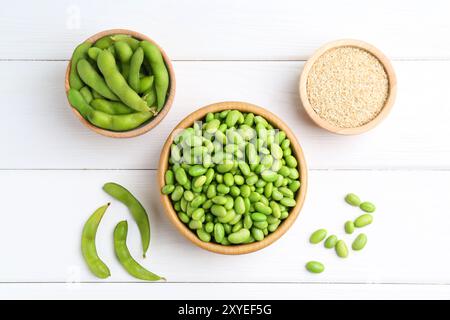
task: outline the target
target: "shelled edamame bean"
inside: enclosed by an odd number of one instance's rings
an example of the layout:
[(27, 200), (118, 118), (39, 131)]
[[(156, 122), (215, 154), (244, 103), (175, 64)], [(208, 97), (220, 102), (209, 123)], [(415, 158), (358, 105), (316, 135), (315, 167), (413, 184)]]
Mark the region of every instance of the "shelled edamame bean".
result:
[[(170, 85), (170, 77), (163, 57), (158, 47), (152, 43), (136, 39), (128, 35), (118, 34), (103, 37), (94, 43), (84, 42), (77, 47), (72, 55), (69, 82), (70, 89), (68, 93), (69, 101), (73, 107), (77, 109), (83, 117), (95, 126), (112, 131), (126, 131), (134, 129), (149, 121), (157, 115), (165, 105)], [(80, 91), (80, 95), (73, 91)]]
[[(165, 174), (165, 184), (160, 192), (169, 196), (180, 220), (188, 226), (203, 242), (213, 242), (225, 245), (235, 245), (261, 241), (271, 233), (275, 232), (296, 204), (296, 197), (301, 187), (298, 161), (295, 157), (289, 140), (284, 132), (273, 127), (266, 119), (261, 116), (232, 109), (220, 112), (207, 114), (205, 118), (177, 134), (170, 149), (169, 168)], [(159, 80), (155, 73), (155, 82)]]

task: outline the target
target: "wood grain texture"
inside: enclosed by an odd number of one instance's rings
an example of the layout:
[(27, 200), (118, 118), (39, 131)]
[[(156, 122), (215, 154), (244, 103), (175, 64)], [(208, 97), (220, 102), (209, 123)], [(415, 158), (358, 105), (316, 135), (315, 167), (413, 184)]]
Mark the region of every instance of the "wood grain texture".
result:
[[(401, 283), (450, 284), (450, 262), (445, 246), (450, 240), (448, 229), (450, 222), (446, 200), (450, 191), (450, 172), (430, 171), (311, 171), (309, 177), (308, 196), (300, 216), (287, 233), (269, 247), (251, 254), (235, 256), (215, 255), (197, 247), (181, 236), (168, 220), (160, 203), (156, 171), (128, 170), (78, 170), (20, 171), (0, 171), (0, 193), (5, 200), (0, 203), (4, 228), (0, 234), (0, 243), (9, 244), (2, 246), (3, 259), (0, 269), (0, 282), (98, 281), (85, 266), (80, 250), (80, 233), (85, 221), (94, 210), (112, 199), (100, 189), (105, 182), (112, 181), (122, 184), (135, 194), (149, 212), (152, 230), (152, 239), (147, 259), (142, 259), (139, 232), (126, 207), (114, 200), (101, 222), (97, 236), (98, 254), (109, 265), (112, 275), (107, 281), (135, 281), (121, 267), (114, 256), (112, 233), (117, 222), (125, 219), (129, 221), (128, 244), (133, 256), (147, 268), (167, 278), (169, 282), (271, 282), (346, 283)], [(319, 228), (324, 228), (350, 243), (360, 230), (352, 236), (344, 235), (343, 223), (361, 214), (360, 210), (346, 204), (343, 199), (347, 192), (355, 192), (364, 200), (370, 200), (377, 205), (373, 224), (362, 230), (368, 237), (368, 243), (362, 252), (350, 252), (348, 259), (339, 259), (332, 250), (325, 249), (322, 244), (310, 246), (308, 239), (311, 232)], [(312, 259), (323, 261), (327, 271), (319, 275), (309, 274), (303, 264)]]
[(134, 0), (132, 5), (127, 2), (113, 3), (107, 0), (90, 1), (86, 0), (36, 1), (16, 1), (8, 4), (8, 8), (0, 12), (0, 28), (2, 32), (2, 40), (0, 44), (0, 59), (69, 59), (75, 45), (96, 32), (111, 28), (124, 28), (136, 30), (149, 36), (163, 46), (171, 58), (177, 60), (305, 60), (322, 44), (336, 39), (347, 38), (361, 39), (374, 44), (392, 58), (401, 59), (450, 59), (450, 41), (445, 41), (450, 33), (450, 26), (448, 22), (449, 3), (445, 0), (435, 0), (432, 4), (418, 0), (403, 0), (395, 1), (385, 0), (364, 2), (353, 0), (334, 1), (330, 0), (305, 1), (237, 0), (213, 0), (182, 1), (176, 0), (156, 1)]
[(204, 119), (208, 113), (215, 113), (227, 110), (236, 110), (261, 116), (265, 119), (277, 129), (284, 131), (287, 137), (291, 142), (292, 153), (296, 158), (298, 162), (298, 171), (300, 175), (300, 180), (301, 186), (295, 197), (296, 203), (294, 207), (289, 209), (289, 215), (280, 225), (277, 230), (266, 237), (262, 241), (258, 241), (248, 244), (224, 246), (213, 242), (206, 243), (200, 240), (178, 217), (177, 213), (174, 209), (169, 196), (161, 194), (160, 198), (166, 213), (169, 219), (183, 236), (198, 246), (209, 251), (222, 254), (237, 255), (251, 253), (262, 249), (270, 245), (284, 235), (296, 220), (304, 203), (306, 197), (308, 176), (306, 161), (302, 150), (295, 136), (289, 127), (280, 119), (272, 113), (261, 107), (247, 103), (239, 102), (221, 102), (203, 107), (190, 114), (177, 125), (168, 137), (163, 147), (159, 163), (158, 175), (159, 191), (165, 184), (165, 173), (168, 168), (168, 164), (170, 153), (170, 148), (176, 135), (182, 130), (192, 126), (195, 121), (200, 121)]
[[(0, 159), (0, 168), (91, 169), (157, 169), (160, 152), (167, 136), (179, 121), (200, 106), (219, 101), (234, 100), (251, 102), (263, 106), (283, 120), (293, 131), (304, 150), (309, 167), (313, 169), (369, 169), (404, 168), (450, 169), (450, 127), (447, 120), (450, 116), (450, 92), (447, 87), (450, 82), (450, 61), (413, 61), (394, 62), (399, 84), (399, 93), (394, 107), (389, 117), (376, 128), (362, 135), (345, 137), (332, 135), (316, 126), (302, 109), (298, 93), (298, 79), (303, 66), (302, 62), (175, 62), (178, 86), (177, 97), (172, 108), (164, 120), (148, 134), (131, 139), (107, 139), (85, 129), (74, 117), (67, 105), (63, 84), (66, 62), (0, 62), (0, 95), (6, 103), (2, 106), (9, 118), (0, 127), (0, 143), (4, 150)], [(27, 85), (24, 89), (23, 75), (27, 75)]]

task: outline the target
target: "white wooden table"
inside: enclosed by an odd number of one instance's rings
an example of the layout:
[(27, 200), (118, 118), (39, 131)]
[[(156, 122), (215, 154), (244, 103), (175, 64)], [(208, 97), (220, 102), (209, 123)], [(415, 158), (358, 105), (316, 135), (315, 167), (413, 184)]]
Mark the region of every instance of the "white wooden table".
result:
[[(450, 298), (450, 124), (450, 5), (448, 1), (264, 1), (260, 0), (134, 1), (32, 1), (9, 1), (0, 12), (0, 93), (3, 122), (0, 128), (0, 215), (0, 298), (177, 298), (182, 299), (233, 298)], [(158, 196), (155, 177), (160, 150), (169, 132), (182, 118), (203, 105), (224, 100), (248, 101), (272, 110), (293, 129), (305, 152), (310, 180), (306, 204), (293, 228), (275, 244), (257, 253), (241, 256), (222, 256), (203, 251), (182, 238), (165, 217)], [(105, 138), (85, 129), (69, 110), (64, 92), (64, 71), (74, 46), (98, 31), (117, 27), (137, 30), (152, 37), (162, 45), (173, 60), (177, 79), (177, 94), (171, 112), (156, 129), (141, 137), (125, 140)], [(306, 59), (324, 42), (347, 37), (369, 41), (391, 57), (398, 77), (398, 97), (392, 113), (379, 127), (364, 135), (347, 137), (333, 135), (316, 127), (301, 108), (297, 87), (299, 75)], [(144, 265), (168, 278), (166, 283), (137, 283), (116, 263), (111, 242), (112, 229), (119, 219), (130, 218), (125, 206), (114, 202), (99, 229), (98, 243), (102, 258), (110, 265), (112, 277), (102, 282), (90, 274), (81, 257), (79, 246), (82, 225), (91, 211), (110, 200), (100, 187), (108, 180), (124, 184), (141, 199), (150, 214), (152, 229), (151, 253)], [(343, 237), (342, 223), (360, 213), (342, 201), (346, 192), (355, 192), (378, 205), (374, 223), (366, 231), (370, 240), (365, 250), (343, 260), (321, 247), (308, 244), (308, 235), (317, 228), (324, 227)], [(326, 263), (327, 271), (320, 275), (311, 275), (304, 270), (304, 262), (316, 258)], [(129, 240), (134, 256), (138, 257), (141, 249), (137, 228), (131, 223)]]

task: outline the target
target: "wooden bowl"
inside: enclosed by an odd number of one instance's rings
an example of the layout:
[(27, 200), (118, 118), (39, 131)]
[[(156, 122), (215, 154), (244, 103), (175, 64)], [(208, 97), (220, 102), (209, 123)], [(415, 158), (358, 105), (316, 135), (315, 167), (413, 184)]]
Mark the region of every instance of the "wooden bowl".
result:
[[(319, 126), (331, 132), (339, 134), (348, 135), (359, 134), (368, 131), (378, 124), (387, 116), (391, 109), (395, 100), (397, 89), (397, 82), (394, 70), (388, 58), (379, 50), (373, 46), (362, 41), (349, 39), (345, 39), (328, 43), (318, 49), (305, 65), (300, 78), (299, 87), (300, 97), (304, 108), (313, 121)], [(389, 83), (389, 91), (387, 99), (383, 108), (379, 114), (371, 121), (359, 127), (347, 128), (343, 128), (335, 126), (319, 116), (314, 110), (309, 101), (307, 90), (307, 81), (309, 73), (316, 60), (327, 51), (339, 47), (354, 47), (362, 49), (370, 53), (378, 59), (385, 69)]]
[(230, 109), (236, 109), (245, 112), (251, 112), (257, 115), (261, 115), (276, 128), (283, 130), (291, 141), (294, 156), (298, 159), (298, 168), (300, 175), (301, 187), (297, 193), (296, 198), (296, 206), (292, 208), (289, 215), (280, 225), (276, 231), (270, 234), (261, 241), (248, 244), (226, 246), (210, 242), (208, 243), (201, 241), (178, 217), (176, 212), (173, 207), (169, 196), (161, 194), (161, 201), (168, 217), (179, 232), (185, 237), (198, 246), (209, 251), (222, 254), (234, 255), (250, 253), (261, 249), (271, 244), (282, 236), (292, 225), (296, 219), (303, 205), (306, 196), (307, 180), (307, 169), (306, 164), (302, 150), (295, 136), (288, 126), (276, 116), (270, 112), (260, 107), (248, 103), (240, 102), (222, 102), (206, 106), (192, 113), (182, 120), (173, 130), (166, 141), (161, 153), (157, 178), (160, 189), (164, 186), (165, 173), (168, 168), (168, 162), (170, 151), (170, 147), (177, 132), (193, 125), (194, 121), (203, 119), (209, 112), (218, 112)]
[[(146, 40), (156, 45), (159, 49), (162, 55), (169, 73), (170, 85), (168, 96), (164, 106), (158, 114), (148, 122), (147, 122), (136, 128), (128, 131), (120, 132), (111, 131), (96, 127), (84, 118), (81, 115), (74, 107), (70, 105), (70, 100), (69, 103), (72, 111), (75, 115), (86, 127), (99, 134), (110, 137), (117, 138), (128, 138), (141, 135), (147, 132), (159, 124), (159, 123), (168, 113), (172, 105), (174, 99), (176, 88), (176, 83), (174, 71), (171, 61), (163, 49), (154, 41), (148, 37), (140, 33), (131, 30), (121, 29), (113, 29), (96, 33), (85, 41), (94, 43), (99, 39), (105, 36), (119, 34), (126, 34), (140, 40)], [(66, 96), (70, 88), (69, 81), (69, 76), (71, 68), (71, 60), (70, 60), (67, 67), (65, 78), (65, 84)]]

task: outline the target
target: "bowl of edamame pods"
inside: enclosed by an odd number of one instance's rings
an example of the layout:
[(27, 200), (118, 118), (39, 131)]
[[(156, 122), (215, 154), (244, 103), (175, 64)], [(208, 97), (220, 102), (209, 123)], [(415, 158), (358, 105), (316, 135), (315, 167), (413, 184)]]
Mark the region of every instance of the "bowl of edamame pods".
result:
[(273, 114), (263, 108), (243, 102), (221, 102), (204, 107), (189, 115), (177, 125), (168, 138), (161, 153), (158, 176), (158, 182), (161, 189), (161, 198), (166, 214), (180, 233), (199, 247), (213, 252), (232, 255), (250, 253), (261, 249), (271, 244), (278, 239), (292, 226), (300, 211), (305, 200), (307, 184), (307, 170), (303, 152), (293, 133), (286, 124)]
[(173, 102), (176, 85), (173, 67), (169, 58), (162, 48), (151, 39), (144, 35), (134, 31), (122, 29), (112, 29), (95, 34), (79, 45), (75, 49), (66, 71), (65, 88), (71, 109), (80, 121), (90, 129), (105, 136), (117, 138), (126, 138), (133, 137), (146, 133), (158, 124), (167, 114)]

